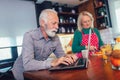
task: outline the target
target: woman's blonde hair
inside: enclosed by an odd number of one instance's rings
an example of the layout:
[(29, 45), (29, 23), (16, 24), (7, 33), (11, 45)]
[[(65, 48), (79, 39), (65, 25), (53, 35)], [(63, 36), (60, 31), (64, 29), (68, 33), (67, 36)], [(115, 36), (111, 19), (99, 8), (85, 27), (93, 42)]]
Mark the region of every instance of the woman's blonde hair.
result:
[(82, 27), (81, 20), (83, 16), (89, 16), (91, 19), (92, 25), (91, 23), (91, 28), (94, 28), (94, 19), (91, 13), (86, 11), (82, 11), (79, 15), (78, 17), (77, 24), (78, 30), (81, 31), (82, 29)]

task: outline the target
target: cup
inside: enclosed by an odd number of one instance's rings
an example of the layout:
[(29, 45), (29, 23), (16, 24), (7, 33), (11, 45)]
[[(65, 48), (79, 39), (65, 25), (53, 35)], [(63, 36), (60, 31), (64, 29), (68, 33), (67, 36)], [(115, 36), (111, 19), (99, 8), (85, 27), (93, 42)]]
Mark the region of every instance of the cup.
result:
[(103, 57), (104, 60), (107, 60), (108, 58), (106, 54), (106, 48), (101, 48), (101, 50)]
[(83, 58), (87, 58), (88, 60), (89, 51), (87, 50), (83, 50), (81, 51), (82, 53)]

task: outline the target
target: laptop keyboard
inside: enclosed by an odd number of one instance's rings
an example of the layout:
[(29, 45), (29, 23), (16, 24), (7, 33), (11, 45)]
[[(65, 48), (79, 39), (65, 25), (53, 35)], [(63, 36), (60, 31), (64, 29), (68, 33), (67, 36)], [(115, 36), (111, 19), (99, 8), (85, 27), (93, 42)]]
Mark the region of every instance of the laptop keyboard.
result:
[(61, 64), (58, 66), (63, 67), (69, 67), (77, 65), (79, 60), (78, 60), (74, 63), (69, 65)]
[(52, 71), (61, 70), (74, 69), (82, 69), (87, 68), (87, 64), (85, 63), (87, 63), (87, 59), (81, 58), (77, 60), (74, 64), (68, 65), (60, 64), (59, 66), (50, 68), (49, 70)]

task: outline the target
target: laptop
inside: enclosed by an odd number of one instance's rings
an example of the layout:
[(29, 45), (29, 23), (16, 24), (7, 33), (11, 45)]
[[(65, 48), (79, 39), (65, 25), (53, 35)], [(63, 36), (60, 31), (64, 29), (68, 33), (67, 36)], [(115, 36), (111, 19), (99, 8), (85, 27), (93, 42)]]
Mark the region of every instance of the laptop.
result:
[(53, 71), (62, 70), (67, 70), (80, 69), (87, 69), (88, 65), (88, 59), (83, 58), (79, 58), (74, 64), (70, 65), (66, 65), (62, 64), (56, 67), (53, 67), (49, 68), (49, 71)]
[[(68, 65), (64, 65), (62, 64), (56, 67), (53, 67), (49, 68), (49, 71), (64, 70), (66, 70), (71, 69), (69, 70), (76, 69), (86, 69), (88, 66), (88, 60), (90, 59), (86, 58), (79, 58), (74, 64), (70, 65), (66, 66)], [(88, 45), (88, 52), (89, 52), (90, 47), (91, 35), (91, 28), (89, 31)], [(88, 54), (89, 54), (90, 53), (88, 53)]]

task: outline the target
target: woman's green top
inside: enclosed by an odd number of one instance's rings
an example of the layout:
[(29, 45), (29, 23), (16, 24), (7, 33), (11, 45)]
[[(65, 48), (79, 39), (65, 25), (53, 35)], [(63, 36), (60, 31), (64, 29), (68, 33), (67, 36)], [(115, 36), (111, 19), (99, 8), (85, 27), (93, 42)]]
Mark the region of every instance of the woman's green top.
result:
[[(89, 34), (89, 30), (90, 28), (87, 29), (83, 28), (81, 33), (78, 29), (74, 32), (74, 36), (72, 46), (72, 51), (73, 53), (82, 52), (80, 51), (85, 49), (85, 46), (82, 46), (80, 45), (82, 41), (82, 32), (85, 34)], [(103, 46), (104, 44), (102, 40), (99, 32), (97, 28), (95, 28), (91, 29), (95, 32), (98, 37), (99, 41), (99, 47)]]

